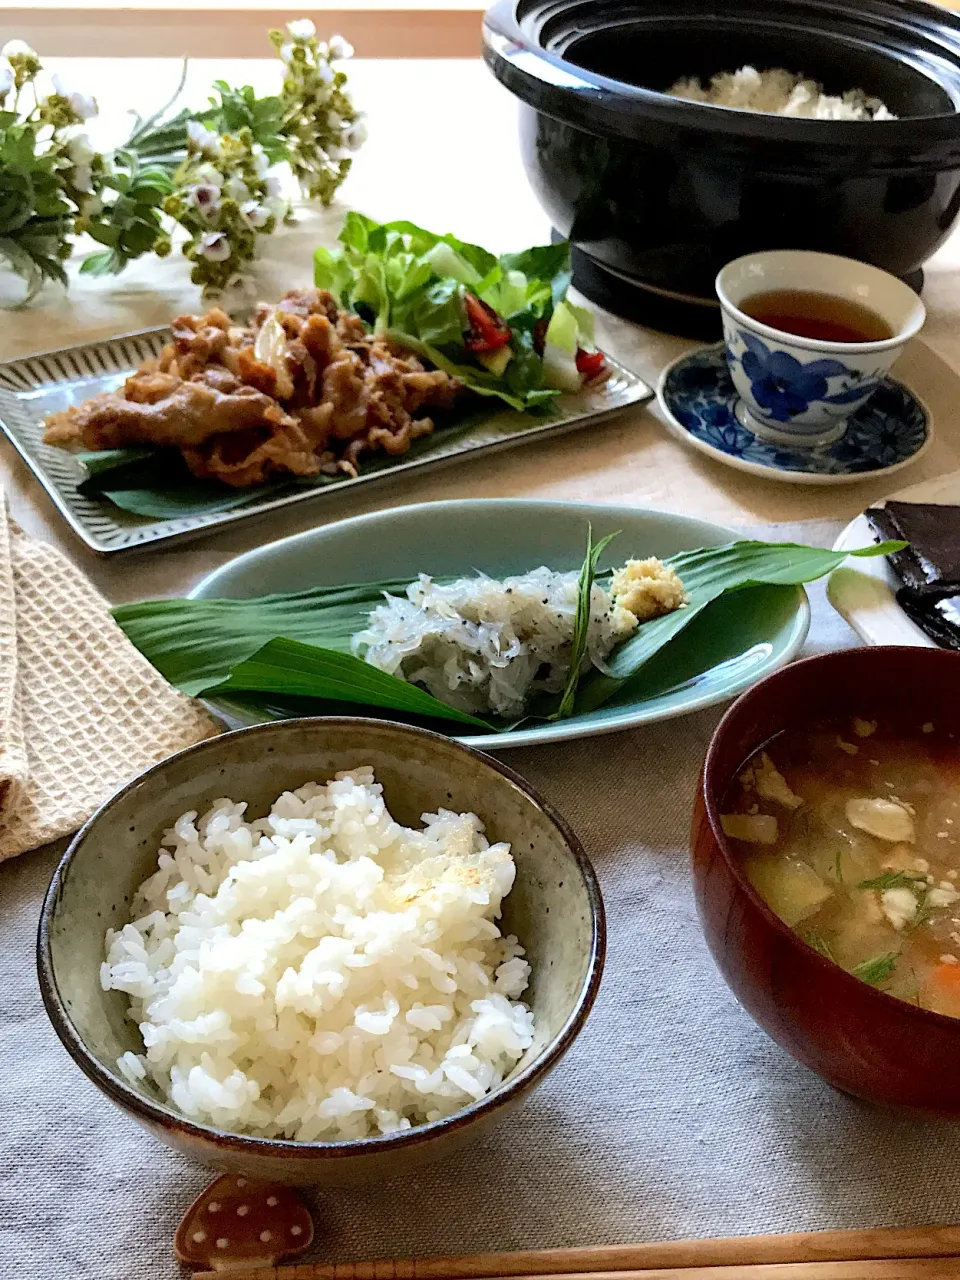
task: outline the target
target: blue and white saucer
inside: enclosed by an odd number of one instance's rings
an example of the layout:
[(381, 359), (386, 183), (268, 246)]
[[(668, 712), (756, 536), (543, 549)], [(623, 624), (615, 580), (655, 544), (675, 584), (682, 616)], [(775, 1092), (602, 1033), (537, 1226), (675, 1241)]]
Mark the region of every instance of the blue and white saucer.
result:
[(898, 470), (917, 460), (932, 442), (933, 424), (930, 412), (913, 392), (892, 378), (885, 378), (869, 401), (851, 417), (845, 435), (837, 442), (815, 448), (787, 447), (762, 440), (742, 424), (736, 414), (737, 394), (729, 373), (723, 342), (685, 354), (663, 370), (658, 387), (659, 405), (673, 434), (698, 450), (738, 470), (783, 482), (819, 485), (852, 483)]

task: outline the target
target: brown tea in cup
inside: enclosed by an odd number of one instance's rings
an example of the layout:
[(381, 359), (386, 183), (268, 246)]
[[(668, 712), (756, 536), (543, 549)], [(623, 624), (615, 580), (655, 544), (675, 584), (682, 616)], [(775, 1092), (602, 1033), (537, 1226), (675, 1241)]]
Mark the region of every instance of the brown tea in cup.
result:
[(847, 343), (863, 343), (884, 341), (894, 337), (896, 333), (886, 320), (866, 306), (852, 299), (820, 292), (791, 289), (780, 289), (761, 292), (738, 303), (740, 311), (761, 323), (781, 332), (823, 341)]

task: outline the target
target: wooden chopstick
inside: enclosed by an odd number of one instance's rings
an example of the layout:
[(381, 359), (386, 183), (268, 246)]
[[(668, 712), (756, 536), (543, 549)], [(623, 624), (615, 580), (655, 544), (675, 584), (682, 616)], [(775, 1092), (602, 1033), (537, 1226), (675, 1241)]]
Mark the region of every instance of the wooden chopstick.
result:
[[(794, 1266), (788, 1280), (812, 1280), (812, 1273), (797, 1272), (799, 1263), (833, 1263), (900, 1260), (901, 1272), (877, 1273), (877, 1280), (925, 1276), (960, 1277), (955, 1261), (960, 1257), (960, 1227), (951, 1225), (816, 1232), (564, 1249), (556, 1249), (403, 1259), (382, 1259), (360, 1262), (303, 1264), (231, 1273), (246, 1280), (483, 1280), (489, 1278), (584, 1276), (593, 1280), (616, 1273), (618, 1280), (652, 1280), (660, 1272), (686, 1270), (683, 1280), (700, 1280), (695, 1271), (721, 1268), (716, 1280), (742, 1280), (733, 1268), (753, 1267), (743, 1280), (773, 1280), (755, 1269), (777, 1264)], [(938, 1270), (917, 1270), (926, 1259), (951, 1259), (951, 1270), (940, 1260)], [(825, 1280), (859, 1280), (859, 1272), (824, 1274)], [(194, 1280), (230, 1277), (230, 1270), (198, 1273)]]
[[(592, 1280), (960, 1280), (960, 1257), (920, 1257), (760, 1264), (730, 1264), (718, 1266), (686, 1266), (614, 1272), (578, 1273)], [(247, 1270), (226, 1269), (194, 1274), (194, 1280), (285, 1280), (324, 1280), (330, 1269), (322, 1264), (302, 1264)], [(570, 1272), (538, 1277), (538, 1280), (560, 1280)], [(522, 1280), (518, 1277), (504, 1277), (503, 1280)]]

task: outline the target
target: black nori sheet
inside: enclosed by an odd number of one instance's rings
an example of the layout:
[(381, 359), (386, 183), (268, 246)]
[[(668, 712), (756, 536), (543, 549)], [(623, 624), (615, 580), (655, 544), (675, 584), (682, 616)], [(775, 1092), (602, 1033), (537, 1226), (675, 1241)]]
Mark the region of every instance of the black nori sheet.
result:
[(937, 601), (925, 600), (904, 589), (897, 594), (898, 602), (910, 619), (941, 647), (960, 651), (960, 595)]
[(935, 504), (908, 503), (890, 500), (881, 508), (871, 508), (865, 514), (872, 527), (881, 538), (906, 540), (910, 546), (890, 556), (889, 562), (905, 588), (916, 599), (934, 601), (960, 595), (960, 507)]

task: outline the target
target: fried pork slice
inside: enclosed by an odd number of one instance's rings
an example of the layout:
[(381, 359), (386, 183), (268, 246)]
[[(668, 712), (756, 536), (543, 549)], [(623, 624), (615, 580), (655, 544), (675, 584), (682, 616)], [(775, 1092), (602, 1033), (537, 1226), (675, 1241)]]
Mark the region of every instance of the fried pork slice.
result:
[(229, 316), (217, 307), (202, 316), (181, 315), (175, 318), (171, 325), (171, 340), (160, 357), (162, 369), (178, 373), (182, 379), (188, 380), (212, 362), (219, 361), (231, 343), (231, 322)]
[(300, 476), (357, 472), (357, 459), (365, 452), (405, 453), (414, 439), (432, 433), (435, 421), (424, 410), (450, 410), (462, 388), (458, 380), (426, 366), (414, 355), (368, 333), (360, 318), (340, 310), (331, 293), (310, 288), (290, 291), (274, 305), (260, 304), (251, 326), (236, 325), (216, 307), (202, 316), (178, 316), (171, 325), (171, 339), (157, 359), (146, 362), (118, 392), (102, 395), (48, 419), (46, 442), (95, 450), (134, 445), (179, 446), (192, 473), (239, 487), (260, 483), (279, 472)]
[(275, 430), (257, 429), (213, 437), (196, 448), (184, 448), (183, 455), (191, 472), (198, 477), (216, 479), (234, 487), (246, 487), (264, 482), (277, 472), (285, 472), (296, 476), (307, 477), (320, 473), (323, 458), (316, 450), (309, 434), (297, 422), (289, 421)]
[[(175, 382), (162, 398), (139, 400), (129, 396), (131, 382), (135, 395), (138, 389), (136, 376), (128, 380), (124, 397), (112, 392), (104, 394), (52, 416), (48, 421), (44, 442), (59, 445), (76, 444), (93, 451), (136, 445), (172, 446), (186, 448), (199, 445), (214, 436), (260, 428), (271, 431), (292, 422), (275, 401), (251, 388), (240, 385), (236, 391), (225, 393), (202, 382)], [(161, 375), (145, 375), (153, 380)]]

